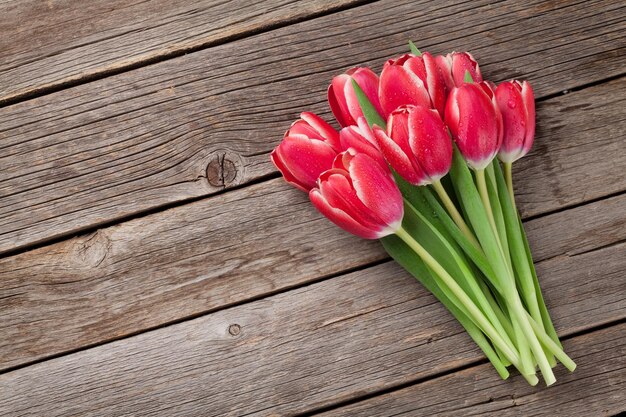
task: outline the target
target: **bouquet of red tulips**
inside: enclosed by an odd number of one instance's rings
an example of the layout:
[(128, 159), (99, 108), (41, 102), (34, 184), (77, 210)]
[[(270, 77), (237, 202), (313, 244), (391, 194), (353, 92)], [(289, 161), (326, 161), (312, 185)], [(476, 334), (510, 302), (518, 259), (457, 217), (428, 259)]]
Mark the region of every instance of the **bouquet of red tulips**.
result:
[(512, 163), (528, 152), (534, 139), (535, 113), (533, 92), (528, 82), (507, 81), (497, 85), (483, 79), (477, 62), (468, 52), (454, 52), (445, 56), (422, 53), (409, 41), (412, 53), (387, 61), (379, 77), (370, 68), (355, 68), (333, 78), (327, 94), (330, 107), (341, 128), (339, 132), (315, 114), (305, 112), (287, 131), (282, 141), (271, 154), (272, 160), (288, 182), (308, 193), (312, 203), (320, 212), (341, 228), (365, 239), (379, 239), (388, 253), (441, 301), (483, 351), (503, 379), (509, 377), (508, 366), (514, 366), (532, 386), (537, 384), (536, 367), (548, 386), (556, 381), (552, 369), (558, 360), (572, 372), (576, 365), (564, 352), (544, 303), (525, 233), (515, 203), (512, 179)]

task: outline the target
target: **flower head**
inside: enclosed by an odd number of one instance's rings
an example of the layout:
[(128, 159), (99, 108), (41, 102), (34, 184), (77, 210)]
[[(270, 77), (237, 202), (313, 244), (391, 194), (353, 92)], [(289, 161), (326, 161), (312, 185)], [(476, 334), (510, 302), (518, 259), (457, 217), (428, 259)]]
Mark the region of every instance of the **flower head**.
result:
[(445, 116), (445, 121), (460, 151), (469, 165), (476, 170), (480, 170), (486, 168), (498, 151), (502, 141), (502, 120), (494, 100), (490, 85), (485, 83), (466, 83), (458, 87), (453, 88), (448, 98)]
[(371, 69), (364, 67), (356, 67), (349, 70), (345, 73), (334, 77), (328, 91), (328, 102), (335, 117), (341, 126), (344, 127), (357, 124), (358, 118), (363, 116), (356, 94), (352, 85), (353, 78), (379, 113), (382, 113), (378, 97), (378, 92), (379, 78)]
[(446, 128), (437, 111), (419, 106), (406, 106), (395, 110), (389, 117), (386, 132), (379, 127), (375, 127), (374, 134), (385, 157), (394, 170), (408, 182), (415, 185), (423, 185), (433, 183), (447, 174), (450, 168), (452, 159), (452, 143)]
[(314, 206), (324, 215), (337, 225), (347, 231), (360, 237), (368, 239), (377, 239), (394, 233), (400, 228), (403, 216), (403, 199), (390, 171), (387, 167), (380, 164), (366, 154), (350, 150), (338, 154), (333, 164), (333, 168), (321, 174), (318, 180), (318, 187), (311, 190), (309, 196)]
[(501, 83), (495, 90), (496, 101), (503, 119), (503, 141), (498, 156), (501, 161), (509, 163), (513, 162), (527, 154), (533, 144), (535, 131), (535, 107), (533, 90), (527, 81), (521, 82), (514, 80)]
[(300, 119), (293, 123), (281, 142), (272, 152), (270, 156), (273, 163), (280, 171), (287, 182), (306, 192), (315, 187), (317, 179), (321, 173), (331, 167), (334, 159), (340, 149), (339, 134), (331, 126), (318, 116), (309, 112), (303, 112)]
[(419, 56), (405, 54), (396, 59), (391, 59), (386, 62), (381, 73), (379, 95), (384, 117), (388, 117), (396, 108), (407, 105), (416, 105), (433, 108), (443, 115), (447, 93), (447, 88), (441, 69), (437, 66), (435, 58), (430, 53), (426, 52)]

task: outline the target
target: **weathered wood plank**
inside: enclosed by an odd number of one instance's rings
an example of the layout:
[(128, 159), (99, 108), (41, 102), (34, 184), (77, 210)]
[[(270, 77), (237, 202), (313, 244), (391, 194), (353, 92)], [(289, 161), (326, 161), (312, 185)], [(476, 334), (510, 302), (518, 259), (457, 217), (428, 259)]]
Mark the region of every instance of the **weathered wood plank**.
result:
[[(303, 109), (309, 108), (328, 115), (323, 98), (328, 79), (343, 68), (363, 62), (379, 66), (386, 57), (405, 50), (406, 38), (421, 39), (420, 45), (437, 52), (470, 47), (482, 61), (485, 73), (496, 79), (528, 75), (540, 96), (619, 74), (625, 66), (623, 19), (619, 19), (621, 2), (547, 3), (506, 2), (495, 6), (489, 3), (446, 4), (432, 3), (418, 7), (411, 3), (377, 2), (199, 52), (0, 109), (0, 220), (0, 253), (65, 235), (168, 204), (209, 194), (274, 173), (267, 155), (289, 122)], [(555, 187), (543, 187), (542, 201), (528, 201), (527, 215), (624, 190), (623, 178), (607, 175), (624, 169), (626, 161), (619, 149), (624, 123), (621, 117), (623, 80), (606, 87), (566, 98), (570, 106), (588, 106), (572, 121), (573, 113), (557, 105), (541, 107), (537, 155), (548, 153), (549, 161), (538, 167), (531, 156), (519, 166), (533, 182), (548, 168)], [(572, 190), (583, 152), (591, 168), (584, 171), (590, 186), (583, 193)], [(581, 123), (598, 127), (588, 132), (578, 132)], [(603, 138), (602, 143), (588, 144), (589, 135)], [(567, 151), (574, 137), (584, 142)], [(521, 180), (518, 187), (527, 193), (531, 188)], [(570, 152), (580, 152), (569, 165)], [(597, 120), (609, 120), (613, 123), (598, 125)], [(307, 45), (300, 41), (306, 33)]]
[[(538, 136), (529, 155), (514, 164), (514, 174), (517, 178), (516, 195), (521, 207), (522, 216), (530, 216), (626, 190), (626, 176), (617, 174), (626, 170), (626, 156), (620, 155), (626, 128), (626, 119), (623, 111), (612, 111), (626, 105), (626, 77), (597, 87), (588, 89), (573, 97), (561, 96), (541, 103), (538, 115), (541, 119), (538, 125)], [(600, 117), (610, 117), (611, 122), (599, 123)], [(613, 87), (615, 95), (610, 92)]]
[[(481, 354), (458, 325), (435, 299), (392, 262), (314, 284), (184, 322), (29, 366), (0, 375), (0, 408), (11, 414), (81, 415), (124, 414), (196, 415), (291, 414), (328, 405), (459, 367), (481, 359)], [(553, 259), (539, 264), (549, 305), (560, 334), (566, 335), (581, 328), (618, 320), (626, 316), (626, 283), (624, 279), (626, 243), (561, 260)], [(588, 364), (581, 355), (583, 370)]]
[(28, 0), (24, 1), (0, 3), (0, 102), (34, 93), (39, 90), (66, 84), (73, 81), (134, 66), (143, 61), (152, 61), (158, 58), (227, 40), (273, 26), (284, 24), (356, 3), (358, 0), (322, 0), (310, 1), (268, 0), (251, 2), (239, 0), (232, 1), (204, 0), (190, 2), (182, 0), (162, 1), (113, 0), (104, 2), (96, 0), (70, 1), (52, 1)]
[(525, 222), (525, 227), (530, 243), (535, 262), (565, 254), (570, 256), (590, 251), (604, 245), (612, 244), (626, 239), (626, 216), (622, 215), (626, 206), (626, 194), (621, 194), (617, 196), (567, 210), (563, 212), (548, 215)]
[(575, 417), (600, 416), (612, 416), (626, 411), (626, 365), (624, 361), (626, 354), (626, 325), (622, 324), (571, 339), (565, 342), (565, 346), (579, 366), (573, 375), (563, 368), (557, 369), (557, 384), (549, 389), (531, 387), (518, 374), (505, 384), (489, 369), (489, 365), (481, 365), (407, 388), (325, 413), (319, 416), (333, 416), (366, 417), (402, 415), (455, 416), (515, 416), (548, 415)]
[(378, 243), (359, 240), (339, 230), (314, 210), (304, 195), (277, 179), (104, 229), (94, 233), (0, 260), (0, 312), (0, 334), (7, 336), (0, 340), (0, 368), (131, 333), (293, 286), (369, 262), (384, 259), (385, 255)]
[[(0, 369), (118, 337), (294, 286), (371, 262), (387, 259), (379, 243), (360, 240), (342, 232), (314, 211), (305, 196), (277, 179), (104, 229), (94, 233), (0, 260), (0, 310), (4, 319), (0, 322), (0, 331), (5, 337), (0, 343)], [(554, 259), (561, 263), (560, 255), (574, 255), (618, 242), (626, 238), (626, 193), (613, 198), (535, 219), (526, 224), (536, 260)]]

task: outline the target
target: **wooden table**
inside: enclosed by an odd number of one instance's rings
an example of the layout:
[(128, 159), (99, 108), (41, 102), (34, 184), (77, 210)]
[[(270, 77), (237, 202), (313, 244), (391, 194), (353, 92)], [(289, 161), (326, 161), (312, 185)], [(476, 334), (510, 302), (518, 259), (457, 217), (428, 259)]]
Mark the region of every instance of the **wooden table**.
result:
[[(8, 415), (334, 415), (351, 416), (490, 415), (596, 416), (626, 412), (626, 118), (626, 9), (622, 1), (483, 1), (461, 2), (329, 0), (297, 2), (279, 0), (241, 1), (20, 0), (0, 3), (0, 415)], [(533, 152), (514, 166), (518, 197), (547, 301), (567, 351), (579, 364), (574, 375), (559, 366), (556, 386), (531, 388), (518, 375), (503, 383), (470, 339), (439, 303), (385, 255), (378, 243), (360, 240), (341, 231), (314, 211), (303, 194), (286, 185), (270, 163), (268, 154), (300, 111), (312, 110), (331, 120), (324, 93), (331, 77), (354, 65), (370, 65), (378, 71), (387, 57), (406, 52), (409, 38), (428, 51), (472, 50), (487, 77), (496, 81), (517, 77), (530, 80), (537, 94), (538, 130)]]

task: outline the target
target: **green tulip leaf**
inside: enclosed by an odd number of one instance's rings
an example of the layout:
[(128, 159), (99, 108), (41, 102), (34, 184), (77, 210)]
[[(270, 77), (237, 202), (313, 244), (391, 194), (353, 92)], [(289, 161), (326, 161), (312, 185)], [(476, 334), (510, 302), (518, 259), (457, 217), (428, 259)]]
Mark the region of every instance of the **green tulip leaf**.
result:
[(411, 40), (408, 41), (408, 42), (411, 53), (417, 56), (421, 56), (422, 54), (421, 52)]
[(367, 96), (358, 84), (353, 78), (352, 80), (352, 85), (355, 91), (359, 105), (370, 127), (376, 125), (386, 130), (386, 123), (377, 110), (368, 98)]

